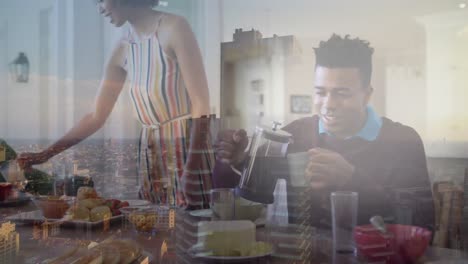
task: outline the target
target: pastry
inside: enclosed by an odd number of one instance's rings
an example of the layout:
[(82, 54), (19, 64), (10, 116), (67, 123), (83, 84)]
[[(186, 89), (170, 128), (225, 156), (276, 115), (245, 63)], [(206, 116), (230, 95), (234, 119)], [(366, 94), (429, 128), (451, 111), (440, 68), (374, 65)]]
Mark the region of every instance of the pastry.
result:
[[(123, 264), (129, 264), (133, 262), (137, 258), (141, 255), (141, 249), (134, 241), (126, 240), (110, 240), (100, 244), (100, 245), (95, 248), (104, 252), (111, 252), (115, 255), (115, 253), (119, 252), (119, 259), (120, 259), (118, 263)], [(106, 255), (106, 253), (103, 254)], [(108, 262), (103, 262), (106, 263)]]
[(80, 220), (89, 221), (90, 219), (90, 210), (80, 204), (75, 204), (77, 205), (72, 206), (67, 212), (65, 217), (66, 219), (75, 220)]
[(78, 190), (77, 194), (77, 198), (78, 200), (82, 200), (92, 198), (98, 198), (97, 192), (96, 192), (94, 188), (90, 187), (80, 187)]
[(98, 198), (86, 198), (88, 199), (79, 200), (79, 202), (78, 202), (80, 205), (85, 207), (91, 210), (92, 209), (99, 206), (104, 205), (106, 201), (104, 199)]
[(93, 208), (90, 212), (90, 221), (94, 222), (99, 221), (101, 221), (105, 219), (109, 219), (113, 216), (112, 215), (110, 208), (106, 206), (100, 206)]
[(122, 240), (108, 239), (98, 244), (98, 243), (93, 242), (86, 248), (81, 248), (77, 246), (67, 251), (57, 258), (47, 260), (42, 263), (50, 264), (116, 264), (129, 264), (136, 260), (140, 256), (142, 251), (135, 241), (127, 240)]
[(92, 249), (93, 250), (88, 250), (88, 252), (86, 254), (72, 262), (70, 263), (73, 264), (103, 264), (103, 257), (102, 253), (98, 250)]
[(104, 244), (97, 246), (97, 248), (96, 249), (100, 251), (102, 253), (103, 259), (103, 263), (106, 264), (119, 264), (121, 259), (120, 254), (120, 252), (116, 251), (116, 248), (111, 245), (105, 244)]

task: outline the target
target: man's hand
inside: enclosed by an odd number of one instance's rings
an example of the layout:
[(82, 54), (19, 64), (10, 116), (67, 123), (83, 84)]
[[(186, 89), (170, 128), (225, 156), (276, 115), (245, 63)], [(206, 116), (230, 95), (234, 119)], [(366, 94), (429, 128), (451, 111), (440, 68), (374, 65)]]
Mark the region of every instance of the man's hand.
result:
[(41, 164), (45, 162), (49, 159), (48, 155), (44, 152), (32, 153), (25, 152), (27, 153), (21, 153), (17, 159), (17, 161), (19, 165), (22, 169), (28, 169), (32, 166), (37, 164)]
[(355, 170), (354, 166), (351, 164), (338, 153), (328, 150), (320, 148), (315, 148), (308, 151), (310, 159), (306, 169), (306, 178), (309, 179), (311, 188), (315, 190), (323, 190), (331, 187), (336, 188), (340, 188), (350, 181)]
[(248, 140), (246, 131), (242, 129), (238, 130), (224, 130), (219, 132), (215, 145), (214, 144), (217, 159), (224, 163), (232, 165), (237, 165), (243, 161), (245, 157), (244, 151), (248, 144)]

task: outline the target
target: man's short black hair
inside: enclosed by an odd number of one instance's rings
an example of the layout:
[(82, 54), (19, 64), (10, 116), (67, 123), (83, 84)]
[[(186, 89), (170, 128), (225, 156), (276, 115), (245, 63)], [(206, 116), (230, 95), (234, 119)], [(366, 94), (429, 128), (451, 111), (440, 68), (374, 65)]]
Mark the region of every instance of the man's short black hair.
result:
[(336, 34), (333, 34), (328, 41), (321, 41), (318, 48), (314, 48), (316, 57), (316, 67), (321, 66), (331, 68), (359, 68), (361, 75), (361, 80), (364, 87), (367, 88), (370, 84), (372, 72), (372, 56), (374, 49), (370, 46), (369, 42), (358, 38), (351, 39), (348, 34), (344, 38)]
[(122, 2), (127, 5), (134, 6), (142, 6), (147, 5), (153, 7), (158, 5), (159, 4), (159, 0), (119, 0)]
[[(116, 3), (125, 5), (130, 6), (138, 7), (141, 6), (149, 6), (153, 7), (158, 5), (160, 1), (161, 0), (115, 0)], [(97, 4), (98, 3), (102, 1), (99, 0), (95, 0)]]

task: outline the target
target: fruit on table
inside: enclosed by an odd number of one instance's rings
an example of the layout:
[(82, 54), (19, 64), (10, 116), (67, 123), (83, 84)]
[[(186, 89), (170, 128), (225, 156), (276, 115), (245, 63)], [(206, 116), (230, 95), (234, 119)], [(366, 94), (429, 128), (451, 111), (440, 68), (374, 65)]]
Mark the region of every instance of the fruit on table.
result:
[(111, 209), (112, 213), (113, 216), (120, 215), (121, 215), (121, 213), (120, 209), (129, 206), (129, 203), (126, 201), (123, 202), (119, 200), (115, 199), (108, 199), (105, 204)]
[(78, 199), (75, 205), (67, 211), (66, 218), (70, 220), (100, 221), (106, 219), (106, 217), (110, 217), (120, 215), (121, 213), (119, 209), (128, 206), (128, 202), (123, 202), (119, 200), (115, 199), (104, 199), (99, 197), (94, 188), (90, 187), (80, 187), (78, 190)]

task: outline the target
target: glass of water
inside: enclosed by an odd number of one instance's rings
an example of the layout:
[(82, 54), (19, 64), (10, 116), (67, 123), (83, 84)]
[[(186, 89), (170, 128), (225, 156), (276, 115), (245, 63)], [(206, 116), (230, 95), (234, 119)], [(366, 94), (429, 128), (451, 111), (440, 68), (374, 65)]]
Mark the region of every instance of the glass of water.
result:
[(216, 189), (211, 189), (211, 201), (210, 203), (213, 215), (212, 220), (233, 220), (235, 217), (235, 190), (231, 188), (220, 188)]
[(339, 254), (356, 254), (356, 248), (353, 235), (355, 227), (357, 223), (358, 201), (358, 193), (352, 192), (339, 191), (339, 192), (331, 192), (332, 229), (333, 235), (333, 247), (335, 252)]

